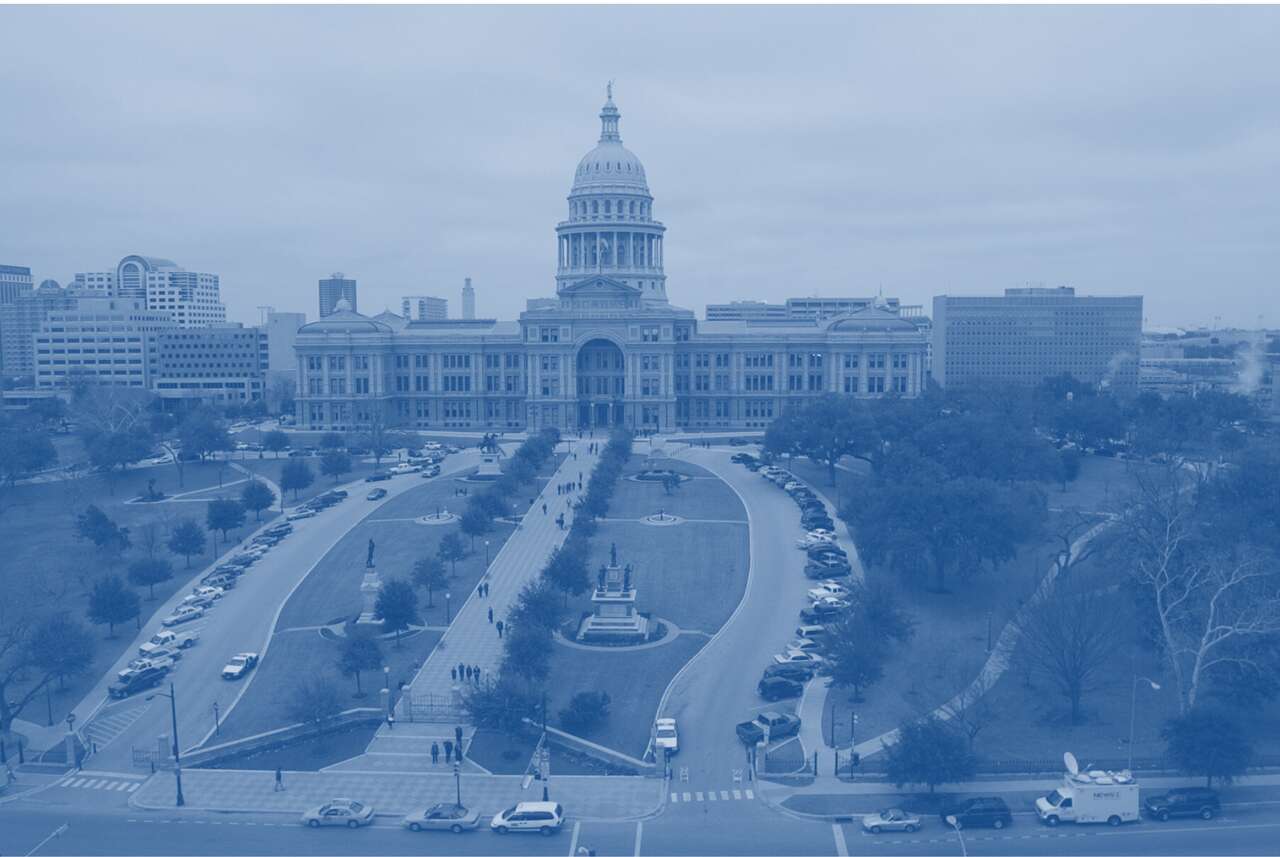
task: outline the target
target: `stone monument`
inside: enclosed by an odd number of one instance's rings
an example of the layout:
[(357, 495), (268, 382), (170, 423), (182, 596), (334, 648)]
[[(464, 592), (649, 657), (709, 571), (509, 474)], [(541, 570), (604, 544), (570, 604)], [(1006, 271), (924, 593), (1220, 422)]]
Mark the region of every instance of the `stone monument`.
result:
[(377, 600), (382, 587), (382, 582), (376, 570), (371, 569), (366, 572), (360, 585), (360, 590), (363, 602), (361, 612), (357, 620), (357, 625), (369, 625), (379, 623), (375, 617)]
[(634, 570), (629, 564), (624, 568), (619, 565), (615, 543), (610, 549), (610, 564), (598, 569), (596, 586), (591, 596), (593, 613), (582, 622), (577, 636), (580, 641), (589, 642), (596, 641), (641, 643), (646, 639), (648, 632), (648, 619), (636, 611), (637, 591), (633, 584)]

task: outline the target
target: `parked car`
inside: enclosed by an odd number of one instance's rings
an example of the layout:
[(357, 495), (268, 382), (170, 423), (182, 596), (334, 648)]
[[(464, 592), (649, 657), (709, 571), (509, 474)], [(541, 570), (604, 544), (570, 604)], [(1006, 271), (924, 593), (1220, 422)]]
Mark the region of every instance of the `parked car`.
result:
[(442, 469), (437, 465), (433, 464), (422, 469), (421, 478), (427, 479), (436, 477), (440, 475)]
[(779, 664), (790, 663), (801, 663), (812, 664), (816, 667), (825, 661), (823, 657), (815, 653), (791, 649), (774, 656), (774, 662)]
[(402, 475), (417, 472), (418, 468), (412, 464), (406, 463), (402, 463), (393, 466), (389, 469), (389, 473), (393, 475)]
[(974, 827), (990, 827), (996, 829), (1002, 829), (1012, 823), (1012, 816), (1008, 806), (1001, 797), (975, 797), (945, 807), (938, 813), (944, 824), (951, 826), (948, 817), (953, 817), (962, 829)]
[(384, 471), (378, 471), (371, 474), (364, 479), (367, 482), (389, 481), (392, 477), (391, 473)]
[(753, 455), (746, 453), (736, 453), (731, 456), (731, 462), (742, 464), (745, 464), (756, 460)]
[(225, 572), (213, 572), (201, 578), (201, 584), (209, 586), (218, 587), (224, 591), (232, 589), (235, 587), (238, 581), (238, 575), (233, 573)]
[(817, 559), (830, 556), (847, 557), (847, 552), (834, 541), (822, 541), (812, 545), (805, 549), (810, 559)]
[(820, 600), (827, 597), (840, 598), (844, 598), (849, 594), (847, 589), (843, 586), (833, 581), (825, 581), (818, 586), (808, 590), (808, 595), (811, 600)]
[(372, 823), (374, 816), (374, 807), (349, 799), (334, 799), (325, 804), (305, 812), (301, 818), (302, 823), (314, 828), (322, 826), (343, 826), (355, 828)]
[(815, 600), (811, 606), (820, 610), (824, 609), (839, 612), (846, 610), (851, 606), (850, 602), (844, 599), (827, 596), (820, 599)]
[(165, 667), (149, 667), (132, 673), (124, 677), (120, 677), (108, 687), (108, 693), (111, 698), (122, 699), (140, 691), (153, 688), (162, 682), (168, 671)]
[(194, 632), (188, 632), (182, 633), (169, 630), (162, 630), (155, 633), (148, 642), (141, 645), (138, 650), (140, 655), (144, 657), (150, 657), (161, 651), (179, 649), (185, 649), (196, 644), (199, 638), (198, 634)]
[(1197, 816), (1206, 820), (1211, 819), (1220, 812), (1220, 802), (1217, 792), (1208, 788), (1198, 787), (1173, 788), (1163, 794), (1146, 798), (1143, 804), (1143, 811), (1151, 817), (1161, 821), (1167, 821), (1172, 818)]
[(785, 699), (800, 697), (803, 693), (804, 687), (801, 681), (780, 676), (767, 676), (759, 681), (757, 687), (758, 694), (767, 701), (777, 701)]
[(900, 808), (890, 808), (874, 814), (867, 815), (862, 818), (862, 826), (864, 831), (874, 834), (885, 832), (902, 832), (913, 833), (920, 829), (921, 823), (921, 817)]
[(259, 661), (259, 655), (255, 653), (241, 653), (232, 657), (223, 669), (221, 673), (222, 678), (228, 680), (235, 680), (243, 677), (255, 668)]
[(446, 830), (459, 833), (478, 827), (480, 816), (478, 811), (452, 802), (436, 804), (424, 810), (413, 812), (405, 816), (402, 822), (403, 827), (413, 831)]
[(176, 668), (178, 659), (182, 656), (180, 651), (164, 651), (155, 653), (149, 657), (142, 657), (133, 659), (121, 670), (117, 674), (117, 680), (124, 681), (132, 675), (147, 669), (161, 669), (167, 672)]
[(376, 488), (368, 493), (367, 500), (372, 501), (380, 500), (387, 496), (388, 492), (382, 488)]
[(801, 525), (807, 529), (819, 528), (826, 529), (831, 529), (834, 525), (834, 521), (824, 512), (819, 513), (806, 513), (802, 516)]
[(740, 437), (731, 437), (729, 441), (730, 446), (745, 446), (751, 443), (748, 439)]
[(667, 750), (669, 754), (674, 755), (679, 751), (679, 742), (676, 721), (672, 718), (658, 718), (655, 722), (655, 733), (654, 742), (655, 750)]
[(818, 624), (833, 621), (841, 616), (847, 608), (825, 602), (819, 602), (801, 610), (800, 617), (805, 624)]
[(280, 522), (267, 528), (264, 532), (271, 533), (277, 533), (286, 535), (292, 532), (293, 528), (292, 524), (285, 522)]
[(763, 678), (784, 678), (799, 682), (808, 681), (811, 677), (817, 665), (802, 663), (791, 663), (781, 664), (773, 663), (766, 667), (763, 674)]
[(294, 510), (287, 514), (286, 520), (293, 521), (314, 517), (318, 513), (313, 509), (303, 507)]
[(740, 740), (749, 746), (756, 744), (763, 740), (767, 732), (770, 741), (796, 734), (798, 734), (801, 724), (800, 718), (791, 714), (769, 711), (758, 714), (754, 719), (737, 724), (735, 730)]
[(506, 835), (509, 831), (538, 832), (544, 835), (551, 835), (559, 830), (564, 820), (564, 809), (558, 802), (522, 802), (496, 814), (491, 821), (490, 828), (497, 833)]
[(852, 571), (848, 565), (831, 565), (823, 563), (810, 563), (805, 566), (804, 572), (805, 576), (810, 579), (815, 580), (830, 578), (848, 577)]
[[(216, 601), (221, 597), (219, 589), (219, 595), (216, 597), (206, 593), (194, 593), (186, 596), (180, 604), (180, 607), (194, 607), (207, 609), (215, 605)], [(212, 587), (200, 587), (200, 589), (209, 589)]]
[(205, 612), (204, 607), (192, 606), (179, 606), (168, 616), (162, 620), (163, 627), (171, 627), (202, 618)]

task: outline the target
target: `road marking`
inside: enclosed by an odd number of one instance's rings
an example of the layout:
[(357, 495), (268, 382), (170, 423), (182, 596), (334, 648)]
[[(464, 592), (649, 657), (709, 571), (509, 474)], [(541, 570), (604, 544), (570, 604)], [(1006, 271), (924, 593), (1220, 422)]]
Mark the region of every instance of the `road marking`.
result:
[(734, 800), (742, 800), (742, 792), (738, 789), (734, 789), (732, 792)]
[(838, 857), (848, 857), (848, 851), (842, 827), (837, 823), (833, 823), (832, 828), (836, 851)]
[(704, 800), (703, 792), (697, 791), (695, 794), (695, 798), (698, 803)]
[(690, 792), (683, 792), (682, 797), (685, 802), (689, 802), (693, 799)]
[(643, 824), (643, 821), (638, 821), (636, 825), (635, 843), (633, 853), (634, 857), (638, 857), (641, 853), (641, 848)]
[(750, 800), (754, 800), (754, 795), (752, 789), (746, 789), (745, 792), (746, 799)]
[(569, 857), (574, 857), (577, 847), (580, 831), (580, 822), (575, 821), (572, 832), (571, 840), (568, 851)]
[(709, 790), (707, 793), (707, 799), (710, 801), (717, 801), (717, 793), (713, 790)]
[(729, 793), (725, 790), (720, 790), (720, 796), (721, 800), (729, 800)]

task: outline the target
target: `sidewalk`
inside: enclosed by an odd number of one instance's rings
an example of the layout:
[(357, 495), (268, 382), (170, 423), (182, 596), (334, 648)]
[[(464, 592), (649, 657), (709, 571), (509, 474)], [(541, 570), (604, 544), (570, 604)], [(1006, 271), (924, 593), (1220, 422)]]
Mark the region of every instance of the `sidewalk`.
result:
[[(285, 791), (273, 792), (274, 771), (249, 771), (189, 769), (182, 773), (186, 809), (196, 811), (297, 814), (337, 797), (356, 799), (371, 804), (379, 815), (397, 816), (441, 802), (455, 802), (458, 787), (452, 773), (284, 772)], [(551, 777), (548, 797), (563, 804), (568, 815), (576, 819), (620, 820), (649, 816), (664, 807), (663, 780), (640, 777)], [(463, 773), (460, 779), (462, 802), (488, 816), (521, 801), (541, 799), (541, 782), (533, 781), (525, 790), (522, 776), (488, 776)], [(175, 810), (175, 782), (170, 772), (158, 773), (130, 796), (130, 804), (138, 809)]]
[[(573, 515), (568, 502), (584, 496), (586, 483), (599, 458), (599, 454), (588, 455), (589, 441), (565, 441), (572, 450), (548, 480), (541, 493), (525, 513), (519, 525), (492, 559), (484, 579), (490, 586), (489, 597), (482, 598), (473, 590), (458, 610), (452, 623), (413, 680), (405, 689), (395, 717), (402, 722), (409, 719), (404, 697), (453, 699), (453, 687), (462, 685), (450, 678), (450, 669), (460, 664), (479, 666), (484, 676), (495, 676), (501, 660), (502, 642), (496, 629), (496, 621), (505, 621), (522, 588), (539, 574), (553, 551), (561, 545), (567, 534)], [(583, 490), (566, 495), (557, 495), (556, 486), (562, 482), (576, 481), (582, 473)], [(368, 750), (379, 751), (379, 741), (394, 734), (384, 724)], [(561, 512), (565, 515), (565, 529), (561, 530), (554, 521)], [(492, 608), (494, 623), (489, 622), (488, 612)]]

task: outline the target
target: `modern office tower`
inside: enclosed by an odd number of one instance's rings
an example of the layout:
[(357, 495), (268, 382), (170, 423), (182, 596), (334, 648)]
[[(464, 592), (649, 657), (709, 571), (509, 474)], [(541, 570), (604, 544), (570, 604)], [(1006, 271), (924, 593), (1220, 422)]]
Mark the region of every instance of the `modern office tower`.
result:
[(18, 294), (11, 303), (0, 303), (0, 366), (5, 377), (14, 378), (32, 378), (35, 373), (34, 337), (49, 311), (70, 309), (76, 305), (76, 297), (70, 290), (61, 288), (51, 281), (47, 281), (36, 290)]
[(310, 430), (359, 431), (378, 423), (418, 429), (580, 429), (625, 426), (637, 429), (764, 428), (787, 407), (833, 393), (862, 397), (917, 396), (924, 390), (928, 335), (914, 322), (877, 303), (832, 319), (758, 323), (749, 320), (699, 321), (692, 311), (668, 303), (661, 257), (662, 226), (652, 219), (651, 199), (641, 162), (619, 144), (616, 109), (610, 98), (601, 114), (601, 142), (579, 162), (568, 199), (568, 219), (556, 224), (556, 294), (532, 299), (516, 320), (476, 319), (471, 282), (464, 287), (463, 318), (430, 324), (409, 323), (389, 314), (369, 317), (345, 308), (298, 330), (297, 425)]
[(158, 333), (179, 328), (168, 311), (148, 309), (146, 300), (140, 297), (120, 298), (91, 297), (74, 299), (70, 308), (47, 311), (34, 337), (35, 383), (38, 388), (66, 387), (71, 379), (81, 377), (100, 383), (149, 389), (155, 364)]
[(286, 312), (279, 312), (272, 310), (266, 314), (263, 325), (268, 339), (268, 366), (271, 371), (296, 371), (297, 360), (294, 346), (298, 329), (306, 323), (306, 313)]
[(232, 323), (196, 329), (161, 330), (154, 334), (154, 359), (151, 370), (150, 387), (161, 399), (178, 399), (211, 404), (243, 403), (263, 399), (265, 391), (265, 379), (269, 362), (269, 335), (265, 329)]
[(114, 271), (77, 273), (71, 286), (79, 293), (86, 296), (112, 297), (144, 300), (146, 310), (167, 312), (177, 325), (184, 328), (199, 327), (226, 322), (226, 310), (220, 299), (219, 275), (188, 271), (167, 259), (129, 254), (121, 260)]
[(334, 272), (328, 278), (319, 280), (319, 314), (321, 318), (333, 313), (339, 300), (345, 299), (353, 312), (357, 309), (357, 281), (346, 277), (342, 272)]
[(472, 286), (470, 277), (466, 277), (462, 293), (462, 318), (465, 320), (474, 320), (476, 316), (475, 301), (475, 292)]
[(404, 296), (401, 302), (401, 315), (405, 320), (422, 321), (442, 321), (447, 319), (447, 299), (429, 296)]
[(1098, 387), (1136, 392), (1138, 388), (1143, 298), (1139, 296), (1111, 297), (1077, 296), (1071, 287), (1006, 289), (1003, 296), (972, 297), (936, 296), (933, 302), (933, 377), (941, 386), (952, 387), (992, 381), (1030, 385), (1064, 374)]
[(12, 304), (18, 295), (32, 292), (33, 284), (30, 268), (20, 266), (0, 265), (0, 305)]

